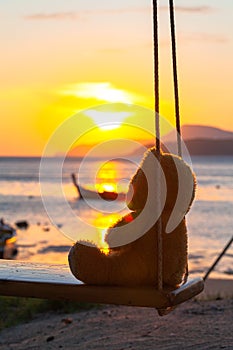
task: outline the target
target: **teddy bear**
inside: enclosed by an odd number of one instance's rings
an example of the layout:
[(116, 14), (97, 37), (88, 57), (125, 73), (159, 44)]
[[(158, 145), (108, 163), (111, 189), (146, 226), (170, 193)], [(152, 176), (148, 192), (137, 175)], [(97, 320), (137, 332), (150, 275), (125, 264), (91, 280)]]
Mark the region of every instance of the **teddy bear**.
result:
[(107, 231), (105, 238), (109, 248), (107, 253), (89, 242), (77, 242), (70, 250), (68, 259), (71, 271), (76, 278), (88, 284), (99, 285), (126, 286), (157, 286), (158, 260), (158, 226), (160, 221), (162, 238), (162, 253), (163, 286), (176, 287), (181, 284), (186, 272), (187, 262), (187, 230), (185, 216), (189, 210), (194, 199), (196, 186), (195, 176), (190, 167), (178, 156), (162, 152), (158, 153), (153, 147), (146, 152), (140, 165), (130, 182), (127, 197), (127, 204), (130, 211), (111, 227)]

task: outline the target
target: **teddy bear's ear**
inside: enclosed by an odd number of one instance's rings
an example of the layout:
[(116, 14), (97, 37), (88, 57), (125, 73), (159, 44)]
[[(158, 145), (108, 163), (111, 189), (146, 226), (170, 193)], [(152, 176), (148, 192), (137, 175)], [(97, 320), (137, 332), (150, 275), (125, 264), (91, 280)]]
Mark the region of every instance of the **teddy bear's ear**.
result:
[(154, 196), (156, 196), (157, 188), (156, 180), (158, 177), (158, 170), (160, 174), (160, 166), (156, 154), (155, 148), (151, 148), (145, 152), (144, 157), (141, 163), (139, 168), (136, 173), (131, 180), (127, 197), (127, 204), (130, 210), (143, 210), (149, 198), (149, 194), (148, 191), (150, 191), (150, 199), (153, 199)]
[(146, 177), (144, 173), (141, 168), (139, 168), (136, 173), (131, 180), (130, 183), (126, 201), (127, 201), (127, 205), (129, 209), (134, 211), (138, 210), (142, 210), (144, 207), (147, 199), (148, 187)]
[(178, 191), (175, 204), (172, 211), (167, 224), (166, 229), (166, 233), (172, 232), (180, 223), (186, 214), (189, 210), (194, 198), (195, 192), (196, 183), (195, 176), (189, 166), (181, 159), (177, 157), (172, 157), (175, 164), (178, 177)]

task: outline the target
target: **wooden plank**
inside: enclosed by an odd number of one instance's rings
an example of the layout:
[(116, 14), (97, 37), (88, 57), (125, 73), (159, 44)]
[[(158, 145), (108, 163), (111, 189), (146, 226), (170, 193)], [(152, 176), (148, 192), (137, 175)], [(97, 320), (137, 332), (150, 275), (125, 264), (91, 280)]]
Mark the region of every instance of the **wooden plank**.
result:
[(83, 302), (106, 304), (111, 304), (143, 307), (164, 308), (168, 307), (168, 300), (165, 295), (161, 295), (158, 291), (152, 288), (136, 288), (114, 287), (104, 287), (84, 285), (76, 285), (30, 282), (9, 281), (7, 282), (0, 282), (0, 295), (38, 298), (60, 300)]
[(169, 297), (171, 306), (175, 306), (186, 301), (187, 300), (195, 296), (200, 293), (204, 290), (204, 280), (201, 278), (194, 278), (196, 279), (189, 280), (183, 285), (181, 286), (177, 289), (169, 293), (168, 297)]
[(132, 306), (151, 307), (159, 309), (165, 309), (172, 305), (176, 305), (181, 302), (183, 302), (190, 298), (189, 289), (192, 296), (202, 288), (198, 280), (198, 289), (195, 283), (191, 283), (176, 290), (171, 292), (167, 291), (160, 292), (153, 287), (123, 287), (86, 285), (74, 278), (71, 274), (68, 265), (54, 265), (35, 263), (30, 263), (5, 260), (1, 260), (0, 269), (0, 295), (53, 299), (73, 301), (110, 304), (115, 304)]
[(74, 278), (71, 274), (67, 265), (54, 265), (35, 263), (25, 263), (7, 260), (2, 260), (0, 267), (0, 295), (11, 296), (29, 297), (51, 299), (98, 303), (127, 305), (147, 307), (153, 307), (166, 308), (168, 305), (168, 300), (165, 294), (162, 294), (152, 287), (135, 288), (125, 287), (97, 286), (86, 285)]
[(58, 284), (63, 283), (82, 284), (82, 282), (76, 279), (71, 273), (68, 265), (54, 264), (47, 264), (28, 262), (24, 262), (12, 260), (0, 260), (0, 280), (7, 280), (41, 282), (53, 282)]

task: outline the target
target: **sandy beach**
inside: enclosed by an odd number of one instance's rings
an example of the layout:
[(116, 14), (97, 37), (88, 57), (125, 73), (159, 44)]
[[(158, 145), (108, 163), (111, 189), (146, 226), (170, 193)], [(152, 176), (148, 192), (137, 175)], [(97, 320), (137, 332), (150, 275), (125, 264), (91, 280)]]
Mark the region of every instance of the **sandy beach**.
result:
[(61, 314), (47, 313), (39, 315), (29, 323), (23, 324), (3, 330), (0, 334), (0, 350), (16, 349), (20, 350), (29, 349), (108, 349), (116, 350), (135, 349), (149, 350), (154, 349), (233, 349), (233, 328), (232, 324), (233, 314), (233, 280), (218, 280), (210, 279), (206, 284), (205, 292), (197, 298), (179, 306), (171, 313), (164, 317), (159, 317), (155, 309), (117, 306), (103, 306), (86, 311), (69, 314)]

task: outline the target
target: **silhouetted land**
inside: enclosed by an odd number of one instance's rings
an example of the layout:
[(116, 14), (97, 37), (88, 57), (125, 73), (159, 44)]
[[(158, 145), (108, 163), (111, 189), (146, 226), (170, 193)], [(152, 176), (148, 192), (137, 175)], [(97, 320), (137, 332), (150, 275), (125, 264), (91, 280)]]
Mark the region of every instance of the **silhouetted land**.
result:
[(188, 150), (191, 155), (233, 155), (233, 139), (222, 140), (206, 139), (193, 139), (191, 140), (187, 140), (185, 143)]

